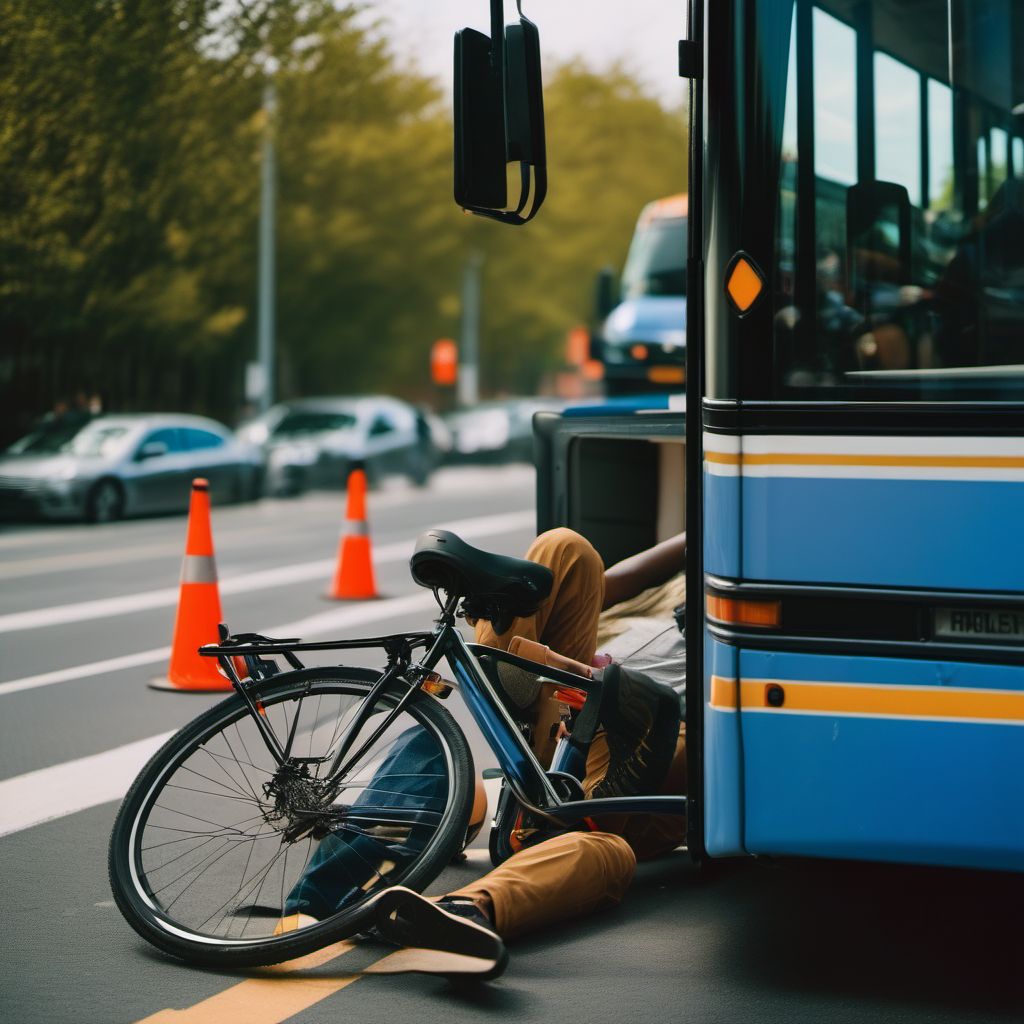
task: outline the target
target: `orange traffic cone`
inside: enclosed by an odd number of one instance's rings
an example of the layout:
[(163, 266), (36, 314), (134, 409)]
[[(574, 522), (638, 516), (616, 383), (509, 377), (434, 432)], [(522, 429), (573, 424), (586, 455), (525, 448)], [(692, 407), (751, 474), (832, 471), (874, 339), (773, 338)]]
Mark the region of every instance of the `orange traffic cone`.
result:
[(374, 598), (378, 596), (373, 571), (371, 548), (366, 512), (366, 495), (367, 483), (364, 469), (354, 469), (349, 473), (346, 517), (339, 546), (338, 560), (332, 586), (327, 595), (329, 598), (345, 600)]
[(180, 593), (167, 678), (154, 679), (150, 685), (155, 688), (198, 692), (229, 691), (233, 688), (229, 679), (219, 671), (217, 659), (201, 656), (197, 651), (201, 645), (219, 642), (218, 623), (222, 620), (210, 518), (209, 483), (204, 478), (193, 479), (186, 544), (181, 576)]

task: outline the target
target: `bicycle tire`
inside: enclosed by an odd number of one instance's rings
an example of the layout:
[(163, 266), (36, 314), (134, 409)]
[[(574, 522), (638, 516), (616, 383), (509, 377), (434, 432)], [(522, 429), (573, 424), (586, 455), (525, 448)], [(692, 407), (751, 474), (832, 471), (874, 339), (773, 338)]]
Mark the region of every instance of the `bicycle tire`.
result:
[[(202, 714), (172, 737), (149, 761), (131, 787), (118, 812), (111, 835), (108, 862), (111, 889), (120, 911), (138, 934), (163, 952), (194, 964), (224, 968), (262, 966), (298, 957), (362, 930), (372, 913), (371, 902), (378, 892), (397, 883), (420, 891), (431, 883), (456, 854), (465, 835), (473, 796), (473, 767), (467, 740), (449, 712), (434, 698), (418, 692), (403, 712), (439, 750), (447, 770), (429, 778), (444, 778), (432, 800), (444, 798), (444, 810), (422, 812), (439, 815), (439, 823), (420, 850), (405, 863), (385, 869), (383, 863), (369, 869), (380, 881), (363, 896), (351, 885), (356, 901), (314, 925), (278, 934), (244, 937), (241, 933), (252, 924), (269, 868), (238, 937), (231, 938), (232, 920), (225, 935), (213, 935), (178, 920), (166, 905), (168, 897), (158, 899), (150, 881), (155, 869), (144, 866), (143, 855), (155, 847), (144, 847), (150, 817), (158, 808), (180, 817), (196, 817), (174, 807), (165, 807), (159, 803), (169, 789), (186, 789), (170, 783), (184, 771), (198, 774), (189, 765), (201, 751), (213, 758), (213, 744), (219, 736), (226, 740), (233, 725), (254, 721), (244, 701), (237, 693)], [(288, 701), (297, 722), (307, 699), (319, 698), (309, 738), (311, 751), (317, 729), (330, 727), (329, 716), (320, 718), (324, 696), (349, 697), (353, 708), (365, 699), (378, 675), (364, 670), (334, 667), (307, 669), (282, 674), (260, 687), (259, 696), (268, 716), (288, 720)], [(204, 816), (197, 818), (215, 827), (213, 832), (196, 831), (197, 848), (224, 839), (228, 852), (217, 854), (214, 863), (231, 859), (241, 836), (249, 840), (249, 859), (259, 843), (276, 838), (273, 830), (263, 835), (265, 824), (238, 829), (245, 821), (219, 823)], [(270, 797), (260, 798), (251, 784), (252, 800), (239, 787), (236, 795), (229, 795), (229, 784), (216, 778), (224, 793), (212, 789), (202, 794), (211, 803), (246, 800), (266, 822)], [(247, 749), (244, 763), (257, 771), (262, 749), (250, 755), (241, 729), (235, 728)], [(361, 836), (373, 811), (361, 816), (351, 830)], [(247, 858), (236, 894), (241, 901), (250, 862)], [(197, 879), (212, 870), (213, 864), (200, 869), (199, 864), (215, 855), (208, 852), (191, 871), (198, 869)], [(299, 878), (304, 880), (314, 855), (310, 846)], [(379, 774), (373, 774), (366, 792), (390, 792), (375, 784)], [(288, 865), (288, 850), (284, 852), (281, 888), (282, 901)], [(375, 707), (394, 708), (396, 697), (383, 697)], [(395, 806), (409, 807), (407, 793), (395, 792), (403, 801)], [(404, 830), (386, 820), (392, 834)], [(396, 840), (374, 838), (374, 842), (398, 844)], [(222, 922), (236, 912), (234, 908), (224, 911)], [(188, 838), (157, 844), (188, 843)], [(359, 840), (340, 840), (352, 846)], [(187, 848), (180, 858), (192, 856)], [(345, 805), (349, 812), (359, 804)], [(410, 837), (416, 829), (405, 829)]]

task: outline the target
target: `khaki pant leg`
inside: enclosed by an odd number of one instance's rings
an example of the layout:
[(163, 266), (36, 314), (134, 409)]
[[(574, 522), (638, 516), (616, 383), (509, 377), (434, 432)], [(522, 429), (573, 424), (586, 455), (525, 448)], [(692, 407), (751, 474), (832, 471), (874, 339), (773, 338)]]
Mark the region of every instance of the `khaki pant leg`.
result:
[[(686, 819), (680, 815), (631, 814), (627, 815), (601, 816), (596, 823), (604, 830), (624, 837), (639, 860), (646, 860), (671, 851), (685, 841)], [(604, 777), (608, 769), (610, 757), (606, 736), (603, 731), (597, 734), (591, 745), (586, 766), (586, 773), (583, 785), (585, 796), (589, 798), (593, 790)], [(675, 753), (666, 779), (659, 792), (666, 795), (683, 795), (687, 792), (685, 723), (681, 723)]]
[(503, 938), (510, 939), (529, 931), (616, 905), (620, 902), (633, 877), (636, 859), (627, 842), (619, 836), (600, 832), (571, 832), (552, 838), (516, 854), (483, 878), (449, 895), (473, 898), (489, 897), (493, 905), (495, 929)]
[(596, 650), (597, 626), (604, 598), (604, 567), (600, 557), (589, 541), (568, 528), (558, 528), (544, 533), (535, 539), (526, 554), (526, 559), (546, 566), (552, 571), (554, 579), (551, 592), (533, 616), (516, 618), (505, 634), (496, 634), (489, 622), (479, 621), (476, 627), (477, 643), (505, 650), (515, 635), (544, 643), (559, 653), (589, 665)]

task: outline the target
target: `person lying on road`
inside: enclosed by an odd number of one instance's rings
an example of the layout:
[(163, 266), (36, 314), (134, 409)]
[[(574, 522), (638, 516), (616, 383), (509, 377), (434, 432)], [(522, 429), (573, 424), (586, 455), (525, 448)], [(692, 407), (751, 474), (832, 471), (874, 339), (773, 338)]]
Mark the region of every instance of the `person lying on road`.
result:
[[(601, 817), (594, 831), (537, 832), (530, 844), (476, 882), (434, 900), (400, 886), (385, 889), (375, 900), (375, 926), (384, 939), (406, 948), (386, 959), (390, 971), (419, 971), (484, 980), (499, 976), (509, 962), (505, 941), (569, 918), (617, 905), (628, 888), (637, 862), (674, 850), (685, 837), (685, 820), (682, 816), (635, 814)], [(604, 570), (600, 556), (587, 540), (569, 529), (556, 529), (537, 537), (524, 557), (551, 568), (555, 580), (550, 594), (533, 616), (516, 619), (501, 636), (485, 621), (475, 623), (477, 642), (505, 651), (515, 636), (539, 642), (587, 667), (595, 661), (599, 612), (670, 578), (685, 567), (685, 533)], [(685, 731), (674, 696), (668, 709), (662, 687), (647, 687), (641, 674), (623, 672), (613, 703), (589, 749), (583, 786), (585, 798), (657, 793), (686, 793)], [(360, 855), (337, 840), (334, 849), (325, 841), (288, 899), (293, 928), (333, 912), (339, 905), (333, 897), (324, 903), (324, 894), (338, 887), (337, 857)], [(430, 778), (425, 764), (419, 764), (416, 737), (411, 734), (393, 755), (405, 759), (403, 769)]]

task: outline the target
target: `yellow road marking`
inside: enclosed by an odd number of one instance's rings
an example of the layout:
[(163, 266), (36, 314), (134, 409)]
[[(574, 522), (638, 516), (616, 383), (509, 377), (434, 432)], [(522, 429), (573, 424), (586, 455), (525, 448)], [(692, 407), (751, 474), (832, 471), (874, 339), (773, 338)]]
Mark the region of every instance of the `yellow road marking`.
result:
[(355, 942), (342, 941), (303, 957), (262, 970), (264, 976), (248, 979), (183, 1010), (165, 1009), (143, 1019), (136, 1024), (278, 1024), (305, 1010), (354, 982), (363, 975), (356, 973), (334, 976), (306, 976), (296, 973), (322, 966), (355, 948)]

